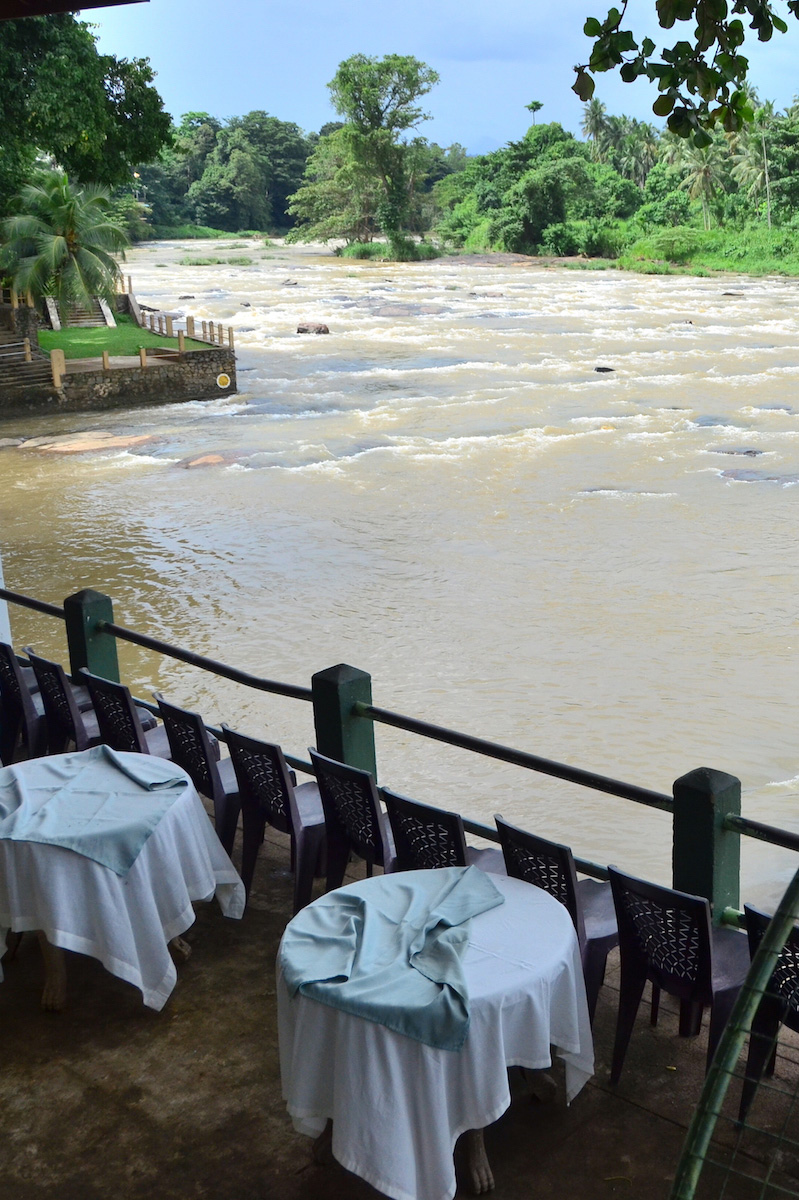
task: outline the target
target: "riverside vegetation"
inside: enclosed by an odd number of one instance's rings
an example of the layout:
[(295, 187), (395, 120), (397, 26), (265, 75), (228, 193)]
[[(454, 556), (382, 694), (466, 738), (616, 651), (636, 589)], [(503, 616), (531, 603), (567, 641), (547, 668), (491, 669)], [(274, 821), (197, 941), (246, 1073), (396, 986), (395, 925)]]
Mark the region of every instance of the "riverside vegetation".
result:
[[(71, 280), (58, 269), (46, 279), (45, 258), (36, 247), (29, 205), (48, 162), (65, 198), (90, 198), (129, 240), (279, 233), (294, 241), (337, 241), (337, 252), (354, 258), (425, 259), (444, 253), (503, 251), (655, 273), (729, 271), (799, 275), (799, 101), (781, 113), (750, 89), (736, 97), (726, 131), (706, 116), (682, 128), (674, 107), (677, 84), (654, 104), (672, 128), (609, 113), (593, 95), (585, 104), (580, 138), (556, 124), (536, 120), (544, 102), (531, 101), (532, 124), (523, 138), (487, 155), (469, 156), (462, 146), (441, 147), (416, 133), (426, 116), (419, 103), (439, 81), (436, 71), (411, 56), (387, 55), (380, 59), (357, 54), (342, 62), (328, 86), (339, 119), (310, 134), (261, 110), (223, 121), (203, 112), (187, 113), (176, 126), (164, 112), (147, 60), (128, 61), (98, 54), (90, 28), (70, 15), (4, 23), (0, 29), (0, 64), (28, 60), (30, 68), (0, 100), (5, 129), (0, 186), (0, 215), (5, 215), (1, 268), (7, 280), (36, 295), (103, 290), (75, 271)], [(102, 247), (119, 253), (123, 243), (105, 233)], [(66, 58), (74, 65), (60, 74), (51, 68)], [(135, 137), (124, 112), (137, 112)], [(65, 109), (75, 117), (65, 124), (55, 119)], [(614, 66), (592, 60), (592, 72)]]

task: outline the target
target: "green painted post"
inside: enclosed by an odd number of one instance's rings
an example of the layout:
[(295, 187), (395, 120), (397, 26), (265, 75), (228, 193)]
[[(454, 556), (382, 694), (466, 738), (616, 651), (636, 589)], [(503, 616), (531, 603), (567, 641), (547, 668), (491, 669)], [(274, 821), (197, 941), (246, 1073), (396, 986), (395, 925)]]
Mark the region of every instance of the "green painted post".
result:
[(317, 750), (323, 755), (376, 774), (374, 727), (372, 721), (353, 715), (353, 707), (356, 702), (372, 704), (371, 675), (347, 664), (340, 664), (314, 674), (312, 678), (312, 691)]
[(676, 780), (673, 786), (674, 805), (673, 816), (673, 886), (678, 890), (707, 897), (713, 909), (714, 921), (718, 922), (725, 907), (738, 909), (740, 904), (740, 834), (724, 829), (724, 818), (728, 815), (739, 815), (741, 807), (741, 783), (735, 776), (709, 768), (699, 768)]
[(114, 622), (112, 598), (91, 589), (85, 589), (65, 599), (64, 605), (66, 632), (69, 649), (71, 674), (75, 677), (80, 668), (85, 667), (92, 673), (115, 682), (120, 681), (116, 642), (114, 636), (96, 629), (101, 621)]

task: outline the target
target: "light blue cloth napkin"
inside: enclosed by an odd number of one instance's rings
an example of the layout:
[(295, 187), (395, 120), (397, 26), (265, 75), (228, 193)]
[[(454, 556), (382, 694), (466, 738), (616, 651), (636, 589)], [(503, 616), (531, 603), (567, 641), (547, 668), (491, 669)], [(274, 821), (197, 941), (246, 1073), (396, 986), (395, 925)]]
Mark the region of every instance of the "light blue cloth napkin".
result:
[(487, 874), (473, 866), (396, 873), (369, 879), (327, 894), (300, 912), (286, 927), (279, 954), (279, 964), (291, 996), (299, 990), (310, 998), (384, 1025), (394, 1031), (439, 1049), (458, 1051), (469, 1033), (469, 1001), (461, 961), (468, 939), (470, 918), (505, 902)]
[(189, 782), (187, 775), (168, 761), (145, 755), (117, 752), (106, 746), (98, 746), (83, 752), (31, 760), (0, 769), (0, 838), (49, 844), (68, 848), (109, 868), (120, 876), (126, 875), (149, 836)]

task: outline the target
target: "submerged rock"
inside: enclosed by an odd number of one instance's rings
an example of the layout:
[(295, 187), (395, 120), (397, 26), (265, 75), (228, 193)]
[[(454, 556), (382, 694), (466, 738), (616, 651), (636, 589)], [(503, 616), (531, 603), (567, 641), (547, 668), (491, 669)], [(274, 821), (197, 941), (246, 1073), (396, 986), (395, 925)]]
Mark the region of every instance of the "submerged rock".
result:
[(592, 369), (597, 373), (614, 373), (616, 369), (605, 366), (596, 366)]
[(322, 323), (303, 322), (297, 326), (297, 334), (329, 334), (329, 330), (328, 326)]
[(25, 441), (19, 447), (24, 450), (34, 449), (47, 453), (74, 454), (109, 449), (125, 449), (154, 439), (155, 435), (151, 434), (125, 435), (116, 435), (106, 431), (86, 431), (84, 432), (51, 437), (32, 438)]
[(730, 448), (716, 447), (718, 448), (710, 448), (708, 452), (728, 455), (739, 456), (756, 457), (762, 455), (764, 451), (750, 447)]

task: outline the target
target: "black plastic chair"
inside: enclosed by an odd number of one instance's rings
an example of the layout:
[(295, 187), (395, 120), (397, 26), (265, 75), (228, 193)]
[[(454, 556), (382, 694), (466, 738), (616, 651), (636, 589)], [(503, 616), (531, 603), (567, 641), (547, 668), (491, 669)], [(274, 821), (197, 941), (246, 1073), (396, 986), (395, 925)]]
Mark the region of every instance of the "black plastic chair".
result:
[(507, 874), (500, 850), (482, 849), (467, 846), (462, 818), (458, 814), (412, 800), (382, 787), (379, 792), (385, 804), (393, 836), (396, 858), (394, 870), (400, 871), (474, 865), (486, 871)]
[(78, 752), (100, 743), (99, 727), (93, 711), (81, 711), (79, 701), (82, 694), (87, 695), (85, 689), (75, 687), (60, 664), (40, 657), (28, 646), (25, 651), (35, 673), (44, 707), (47, 730), (47, 754), (64, 753), (72, 744)]
[(124, 685), (91, 674), (85, 667), (78, 673), (85, 684), (92, 701), (94, 713), (97, 719), (101, 741), (116, 751), (152, 754), (165, 759), (171, 759), (171, 752), (166, 731), (163, 726), (156, 727), (155, 719), (148, 711), (136, 705), (128, 688)]
[(33, 758), (45, 753), (47, 746), (47, 727), (43, 702), (36, 683), (35, 693), (30, 686), (35, 677), (32, 668), (25, 668), (19, 661), (13, 649), (9, 644), (0, 642), (0, 713), (2, 717), (2, 730), (0, 734), (0, 758), (6, 766), (20, 758)]
[(367, 875), (371, 876), (375, 863), (386, 872), (394, 870), (395, 852), (389, 824), (381, 808), (374, 778), (370, 773), (327, 758), (310, 747), (309, 751), (314, 768), (325, 817), (327, 848), (327, 891), (341, 886), (351, 852), (366, 860)]
[(697, 1036), (705, 1006), (711, 1009), (706, 1068), (710, 1063), (749, 965), (748, 941), (736, 930), (712, 926), (710, 905), (707, 899), (649, 883), (609, 867), (618, 923), (621, 964), (620, 996), (616, 1035), (610, 1081), (618, 1082), (646, 980), (653, 984), (651, 1024), (656, 1024), (660, 989), (680, 999), (680, 1036)]
[(587, 878), (578, 880), (572, 851), (569, 847), (538, 837), (507, 822), (495, 814), (495, 818), (508, 875), (526, 881), (546, 891), (566, 907), (570, 914), (577, 933), (585, 982), (590, 1019), (593, 1023), (599, 991), (604, 979), (608, 954), (620, 941), (610, 884)]
[[(794, 928), (783, 947), (763, 998), (752, 1021), (745, 1077), (740, 1101), (739, 1122), (743, 1124), (761, 1079), (765, 1076), (772, 1076), (775, 1070), (777, 1042), (780, 1028), (784, 1025), (795, 1032), (799, 1032), (799, 929)], [(745, 906), (746, 923), (750, 953), (753, 958), (772, 918), (752, 907)]]
[(241, 806), (243, 839), (241, 876), (249, 897), (257, 858), (267, 823), (291, 837), (291, 854), (294, 877), (294, 914), (310, 902), (314, 877), (323, 872), (325, 837), (325, 817), (317, 784), (313, 781), (296, 786), (280, 746), (247, 737), (223, 725), (238, 784)]
[(188, 773), (197, 791), (213, 802), (215, 829), (225, 851), (230, 854), (233, 848), (240, 806), (239, 790), (232, 761), (228, 758), (218, 761), (218, 745), (208, 732), (200, 715), (167, 703), (159, 692), (154, 694), (168, 738), (172, 761)]

